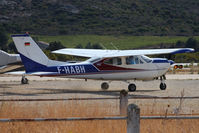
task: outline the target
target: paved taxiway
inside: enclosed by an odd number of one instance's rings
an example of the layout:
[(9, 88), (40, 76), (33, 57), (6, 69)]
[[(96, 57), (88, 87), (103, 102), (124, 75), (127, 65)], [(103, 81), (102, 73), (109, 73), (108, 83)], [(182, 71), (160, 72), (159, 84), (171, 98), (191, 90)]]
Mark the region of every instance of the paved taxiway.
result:
[[(118, 97), (120, 90), (125, 89), (127, 90), (128, 85), (124, 82), (118, 81), (114, 81), (110, 83), (110, 87), (108, 91), (102, 91), (100, 88), (102, 81), (90, 80), (86, 81), (77, 79), (50, 78), (43, 78), (31, 76), (26, 78), (30, 79), (29, 84), (23, 85), (20, 84), (21, 76), (15, 76), (1, 75), (0, 80), (0, 99), (31, 99), (60, 98), (91, 98), (114, 97)], [(182, 95), (188, 97), (199, 97), (199, 75), (167, 75), (167, 90), (163, 91), (159, 90), (159, 86), (160, 82), (159, 80), (145, 82), (137, 81), (133, 81), (137, 86), (137, 92), (129, 92), (130, 97), (131, 96), (180, 96)], [(179, 107), (179, 100), (142, 100), (139, 99), (135, 100), (128, 100), (141, 106), (155, 106), (168, 107), (168, 104), (171, 109), (171, 111)], [(182, 108), (184, 112), (189, 114), (195, 112), (193, 113), (199, 114), (199, 99), (194, 99), (192, 100), (184, 100)]]

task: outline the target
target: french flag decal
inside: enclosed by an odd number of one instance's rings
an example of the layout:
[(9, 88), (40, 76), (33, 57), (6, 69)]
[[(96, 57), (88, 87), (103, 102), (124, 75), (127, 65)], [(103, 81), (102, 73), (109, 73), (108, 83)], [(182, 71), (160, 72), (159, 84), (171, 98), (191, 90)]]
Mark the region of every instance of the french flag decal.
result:
[(30, 42), (25, 42), (24, 46), (25, 45), (26, 46), (30, 46)]

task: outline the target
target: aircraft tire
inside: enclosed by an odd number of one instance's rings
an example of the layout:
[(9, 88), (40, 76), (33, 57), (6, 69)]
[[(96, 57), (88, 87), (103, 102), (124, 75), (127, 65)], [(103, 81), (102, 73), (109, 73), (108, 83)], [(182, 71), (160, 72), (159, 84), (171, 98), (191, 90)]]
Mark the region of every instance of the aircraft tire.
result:
[(103, 90), (107, 90), (109, 88), (109, 84), (107, 82), (103, 82), (101, 85), (101, 89)]
[(129, 92), (133, 92), (136, 91), (136, 85), (134, 84), (129, 84), (128, 88)]
[(22, 78), (21, 80), (21, 84), (28, 84), (28, 79), (26, 78)]
[(162, 90), (166, 90), (166, 86), (167, 87), (165, 83), (161, 83), (160, 86), (161, 91)]

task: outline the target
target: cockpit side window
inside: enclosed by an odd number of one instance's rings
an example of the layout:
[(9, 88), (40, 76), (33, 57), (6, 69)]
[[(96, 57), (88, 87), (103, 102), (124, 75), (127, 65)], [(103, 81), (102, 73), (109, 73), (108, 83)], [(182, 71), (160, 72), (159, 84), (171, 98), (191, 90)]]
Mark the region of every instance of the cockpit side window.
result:
[(139, 64), (139, 60), (138, 57), (135, 57), (135, 64)]
[(135, 64), (135, 61), (134, 56), (128, 56), (130, 57), (126, 57), (126, 64), (128, 65)]
[(121, 58), (117, 57), (113, 57), (115, 58), (111, 58), (104, 61), (105, 64), (116, 65), (121, 65), (122, 63), (122, 62)]

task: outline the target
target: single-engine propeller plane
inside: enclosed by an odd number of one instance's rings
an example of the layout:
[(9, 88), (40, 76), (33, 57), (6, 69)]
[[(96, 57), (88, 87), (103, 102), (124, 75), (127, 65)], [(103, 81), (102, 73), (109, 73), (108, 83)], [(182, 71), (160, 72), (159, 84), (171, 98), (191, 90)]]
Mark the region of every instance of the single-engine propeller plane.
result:
[[(63, 54), (77, 56), (85, 57), (89, 57), (89, 59), (85, 61), (75, 63), (65, 62), (50, 60), (43, 52), (38, 46), (34, 40), (27, 34), (21, 35), (12, 35), (13, 40), (20, 55), (22, 61), (25, 66), (26, 74), (42, 76), (42, 77), (46, 76), (50, 77), (55, 76), (71, 78), (92, 79), (112, 81), (115, 80), (120, 80), (129, 83), (128, 88), (129, 91), (136, 91), (136, 85), (127, 81), (130, 80), (152, 80), (160, 78), (160, 89), (165, 91), (166, 87), (165, 80), (166, 79), (165, 75), (166, 73), (174, 62), (170, 60), (163, 58), (150, 58), (144, 55), (167, 54), (172, 54), (189, 52), (193, 52), (195, 49), (187, 48), (163, 49), (132, 50), (107, 50), (85, 49), (77, 49), (67, 48), (53, 51), (53, 53)], [(100, 87), (105, 90), (109, 88), (108, 82), (103, 82)], [(26, 83), (27, 79), (23, 77), (21, 82)]]

